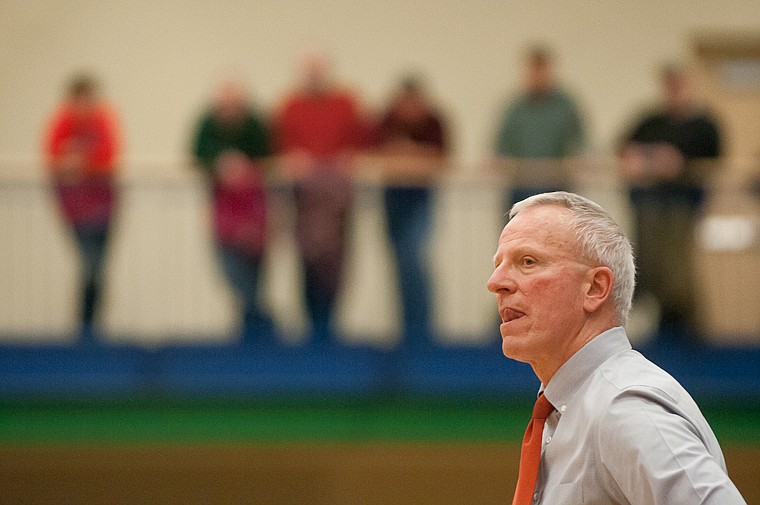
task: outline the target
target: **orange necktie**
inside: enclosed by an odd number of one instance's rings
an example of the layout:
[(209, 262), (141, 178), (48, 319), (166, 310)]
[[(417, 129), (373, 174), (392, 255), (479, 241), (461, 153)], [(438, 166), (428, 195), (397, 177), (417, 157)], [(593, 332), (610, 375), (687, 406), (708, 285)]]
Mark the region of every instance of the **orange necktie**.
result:
[(521, 452), (518, 480), (512, 505), (531, 505), (539, 469), (542, 441), (542, 434), (546, 418), (553, 412), (554, 408), (542, 393), (535, 403), (531, 420), (525, 432)]

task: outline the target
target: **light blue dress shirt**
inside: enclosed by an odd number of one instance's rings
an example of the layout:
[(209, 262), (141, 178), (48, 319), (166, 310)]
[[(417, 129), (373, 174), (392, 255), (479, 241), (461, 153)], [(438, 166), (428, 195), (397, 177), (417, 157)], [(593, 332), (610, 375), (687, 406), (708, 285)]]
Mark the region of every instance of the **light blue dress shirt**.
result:
[(597, 336), (568, 360), (542, 390), (556, 410), (547, 419), (543, 435), (544, 443), (534, 502), (548, 505), (613, 504), (657, 505), (695, 504), (747, 505), (728, 476), (722, 451), (711, 429), (690, 395), (674, 378), (632, 349), (624, 329), (618, 326)]

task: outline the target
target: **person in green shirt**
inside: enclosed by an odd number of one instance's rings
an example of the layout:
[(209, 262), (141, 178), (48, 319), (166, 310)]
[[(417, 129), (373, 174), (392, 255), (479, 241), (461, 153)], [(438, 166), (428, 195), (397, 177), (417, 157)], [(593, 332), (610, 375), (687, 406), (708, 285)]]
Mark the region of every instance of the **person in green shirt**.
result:
[(527, 51), (526, 58), (524, 91), (507, 106), (499, 126), (496, 142), (496, 153), (509, 173), (512, 188), (510, 192), (508, 205), (538, 193), (568, 189), (561, 160), (577, 155), (584, 149), (586, 142), (585, 124), (575, 100), (557, 84), (554, 68), (554, 58), (550, 50), (543, 46), (534, 46)]
[(272, 152), (270, 137), (264, 122), (249, 104), (244, 87), (240, 83), (229, 81), (220, 85), (210, 107), (200, 119), (195, 135), (192, 150), (198, 168), (207, 176), (213, 197), (213, 232), (221, 266), (231, 286), (241, 300), (242, 310), (243, 341), (266, 341), (274, 338), (274, 325), (260, 305), (259, 287), (266, 242), (267, 203), (264, 182), (266, 159)]

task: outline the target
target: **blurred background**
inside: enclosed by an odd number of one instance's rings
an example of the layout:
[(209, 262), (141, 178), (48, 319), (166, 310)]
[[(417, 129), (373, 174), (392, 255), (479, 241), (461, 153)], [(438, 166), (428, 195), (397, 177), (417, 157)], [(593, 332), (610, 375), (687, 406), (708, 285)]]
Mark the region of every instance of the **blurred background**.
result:
[[(760, 317), (760, 4), (753, 1), (447, 1), (266, 1), (64, 2), (0, 0), (0, 228), (0, 489), (0, 503), (501, 503), (511, 495), (516, 478), (520, 442), (538, 383), (530, 368), (502, 357), (494, 298), (485, 288), (506, 209), (521, 189), (570, 189), (596, 200), (624, 225), (645, 258), (645, 241), (670, 244), (638, 296), (627, 329), (635, 347), (675, 376), (696, 397), (724, 447), (731, 475), (749, 503), (759, 503)], [(97, 312), (83, 315), (89, 283), (85, 229), (73, 222), (65, 190), (73, 185), (69, 164), (56, 162), (51, 131), (73, 99), (78, 75), (92, 78), (116, 147), (108, 163), (84, 170), (106, 176), (113, 193), (97, 269)], [(260, 221), (251, 282), (230, 262), (223, 207), (235, 198), (222, 190), (230, 170), (203, 153), (203, 121), (238, 99), (262, 126), (266, 145), (254, 153), (245, 152), (266, 211)], [(642, 120), (653, 110), (666, 116), (682, 88), (669, 81), (663, 65), (675, 63), (689, 94), (674, 111), (710, 123), (717, 142), (668, 132), (648, 139)], [(308, 279), (319, 278), (309, 254), (322, 246), (332, 250), (328, 263), (337, 258), (327, 309), (309, 297)], [(699, 197), (685, 206), (641, 207), (635, 190), (657, 188), (656, 202), (673, 196), (672, 180)], [(677, 179), (635, 178), (630, 171), (660, 166), (657, 146), (675, 145)], [(558, 150), (515, 144), (523, 123), (561, 139)], [(349, 127), (325, 120), (309, 103), (312, 96), (332, 96), (330, 111), (350, 106)], [(327, 180), (329, 215), (303, 213), (318, 180)], [(528, 104), (557, 91), (568, 104), (534, 116)], [(663, 227), (644, 238), (646, 213)], [(352, 136), (335, 140), (321, 134), (344, 128)], [(299, 139), (302, 128), (320, 141)]]

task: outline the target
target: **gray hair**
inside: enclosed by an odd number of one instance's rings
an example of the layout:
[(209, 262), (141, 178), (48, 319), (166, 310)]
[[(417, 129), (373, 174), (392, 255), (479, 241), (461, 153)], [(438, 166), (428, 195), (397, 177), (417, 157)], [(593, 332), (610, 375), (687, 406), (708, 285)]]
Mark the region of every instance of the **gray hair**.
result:
[(625, 323), (631, 308), (635, 284), (635, 267), (633, 251), (630, 241), (620, 227), (602, 207), (590, 200), (573, 193), (559, 191), (535, 195), (514, 204), (509, 213), (510, 219), (522, 210), (533, 206), (556, 205), (569, 209), (573, 216), (572, 226), (581, 252), (586, 259), (611, 269), (613, 275), (612, 298), (620, 319), (620, 325)]

